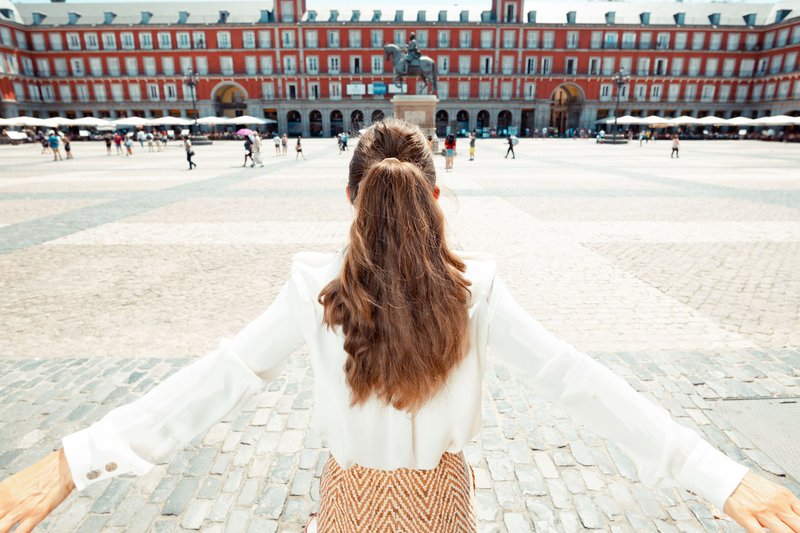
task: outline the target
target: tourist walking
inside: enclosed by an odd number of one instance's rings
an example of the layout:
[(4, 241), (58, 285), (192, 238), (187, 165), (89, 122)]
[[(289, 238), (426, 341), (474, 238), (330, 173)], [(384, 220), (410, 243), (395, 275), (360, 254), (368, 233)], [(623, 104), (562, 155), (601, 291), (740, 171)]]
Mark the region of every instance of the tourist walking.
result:
[(281, 154), (281, 139), (277, 133), (276, 131), (273, 136), (273, 141), (275, 148), (276, 156), (280, 156)]
[(347, 133), (347, 132), (342, 132), (341, 143), (342, 141), (342, 152), (348, 151), (348, 147), (349, 137)]
[(304, 160), (305, 158), (303, 153), (302, 144), (302, 136), (298, 135), (296, 143), (296, 160), (298, 160), (301, 155)]
[(263, 167), (262, 148), (262, 140), (261, 136), (259, 132), (255, 132), (252, 134), (253, 156), (253, 166), (259, 165), (257, 166)]
[(145, 136), (149, 152), (153, 152), (155, 151), (154, 146), (154, 136), (152, 132), (147, 132)]
[(602, 364), (554, 336), (526, 312), (499, 275), (495, 261), (483, 255), (457, 252), (448, 245), (434, 163), (420, 129), (390, 118), (367, 129), (353, 152), (346, 194), (355, 211), (348, 246), (334, 253), (300, 253), (294, 258), (288, 279), (269, 308), (231, 340), (169, 377), (133, 403), (112, 410), (91, 426), (63, 438), (63, 447), (0, 483), (0, 530), (30, 531), (71, 493), (123, 474), (143, 475), (184, 447), (258, 392), (299, 347), (307, 346), (314, 370), (314, 428), (330, 447), (319, 480), (319, 511), (314, 520), (319, 533), (364, 531), (477, 532), (475, 476), (463, 450), (480, 432), (484, 370), (490, 356), (511, 366), (513, 374), (599, 436), (609, 439), (628, 455), (644, 485), (678, 486), (706, 499), (753, 533), (767, 527), (774, 532), (800, 532), (800, 500), (783, 487), (758, 476), (714, 448), (695, 431), (681, 425)]
[(63, 137), (64, 148), (66, 159), (73, 159), (73, 156), (71, 150), (71, 140), (68, 134)]
[(196, 154), (194, 153), (191, 141), (188, 136), (184, 135), (183, 138), (183, 144), (186, 155), (186, 158), (189, 165), (189, 170), (191, 170), (197, 166), (193, 161), (192, 157)]
[(284, 133), (281, 139), (282, 155), (286, 156), (287, 155), (288, 145), (288, 137), (286, 133)]
[(506, 159), (510, 153), (512, 155), (512, 159), (515, 159), (515, 156), (514, 147), (518, 141), (517, 141), (516, 137), (512, 136), (513, 135), (508, 135), (506, 139), (506, 140), (508, 147), (505, 156)]
[(111, 144), (112, 146), (112, 138), (109, 134), (105, 134), (103, 138), (106, 147), (107, 153), (108, 156), (112, 155)]
[(469, 161), (474, 161), (475, 151), (476, 137), (477, 137), (475, 132), (474, 131), (469, 134), (469, 154), (470, 156)]
[(445, 140), (445, 171), (453, 171), (455, 153), (456, 145), (456, 137), (452, 134), (448, 134)]
[(115, 132), (113, 139), (116, 148), (116, 152), (118, 156), (122, 156), (122, 146), (123, 140), (121, 135), (117, 132)]
[(48, 137), (48, 145), (54, 157), (53, 161), (63, 160), (62, 156), (60, 152), (60, 141), (59, 137), (55, 131), (51, 130)]
[(126, 152), (126, 157), (132, 156), (133, 154), (133, 150), (134, 142), (132, 136), (132, 134), (128, 134), (130, 135), (127, 135), (124, 143), (125, 144)]
[(641, 146), (642, 148), (645, 137), (645, 135), (644, 131), (640, 131), (639, 134), (638, 141), (639, 139), (640, 148)]
[(252, 146), (253, 144), (249, 135), (244, 137), (244, 150), (245, 150), (243, 167), (247, 165), (247, 161), (249, 157), (251, 162), (251, 166), (254, 166), (254, 160), (252, 154)]
[(672, 138), (671, 158), (676, 157), (674, 158), (679, 158), (679, 151), (680, 143), (678, 134), (674, 134)]

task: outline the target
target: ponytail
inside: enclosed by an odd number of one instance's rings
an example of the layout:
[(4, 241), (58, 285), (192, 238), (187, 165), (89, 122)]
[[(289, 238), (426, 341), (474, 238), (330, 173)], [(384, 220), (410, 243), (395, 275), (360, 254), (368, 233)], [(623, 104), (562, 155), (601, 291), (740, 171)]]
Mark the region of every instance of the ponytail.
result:
[(354, 158), (375, 159), (353, 185), (353, 167), (351, 163), (351, 197), (355, 196), (356, 215), (350, 231), (350, 241), (339, 277), (330, 282), (318, 296), (324, 307), (324, 322), (330, 327), (341, 326), (345, 339), (344, 348), (348, 355), (344, 369), (351, 392), (351, 405), (362, 404), (372, 395), (398, 409), (415, 412), (442, 387), (449, 373), (466, 355), (469, 341), (468, 322), (469, 282), (462, 276), (466, 265), (446, 246), (444, 218), (434, 196), (434, 182), (422, 171), (426, 166), (401, 158), (403, 154), (376, 150), (376, 145), (390, 137), (399, 137), (399, 145), (408, 150), (409, 139), (421, 148), (420, 157), (430, 157), (422, 132), (400, 121), (388, 121), (370, 129), (357, 147)]

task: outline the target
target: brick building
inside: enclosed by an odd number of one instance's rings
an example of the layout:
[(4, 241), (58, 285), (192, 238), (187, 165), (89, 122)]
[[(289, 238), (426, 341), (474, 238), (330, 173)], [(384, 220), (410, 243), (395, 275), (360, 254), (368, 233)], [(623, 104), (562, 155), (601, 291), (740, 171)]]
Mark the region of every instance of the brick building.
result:
[[(487, 0), (483, 9), (445, 9), (416, 0), (391, 9), (379, 3), (361, 9), (325, 6), (330, 0), (297, 0), (213, 2), (14, 3), (0, 0), (0, 111), (1, 115), (66, 116), (192, 116), (191, 90), (184, 83), (184, 73), (191, 70), (199, 75), (196, 110), (201, 115), (252, 115), (275, 119), (279, 130), (307, 136), (328, 136), (344, 129), (355, 129), (391, 112), (392, 65), (383, 52), (385, 43), (405, 43), (414, 31), (423, 52), (436, 60), (439, 70), (437, 129), (440, 133), (481, 128), (531, 130), (544, 127), (589, 128), (599, 119), (613, 115), (616, 90), (612, 75), (622, 68), (631, 77), (620, 93), (620, 114), (751, 116), (800, 112), (800, 0), (773, 3), (553, 2), (514, 0)], [(412, 80), (407, 92), (419, 90)]]

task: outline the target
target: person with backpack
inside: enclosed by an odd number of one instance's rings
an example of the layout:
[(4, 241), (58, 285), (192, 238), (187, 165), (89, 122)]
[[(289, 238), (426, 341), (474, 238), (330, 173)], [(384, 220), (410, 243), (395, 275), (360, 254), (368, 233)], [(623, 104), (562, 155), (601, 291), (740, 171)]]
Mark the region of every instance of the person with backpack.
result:
[(248, 157), (251, 162), (251, 166), (254, 166), (254, 160), (252, 154), (252, 142), (249, 136), (245, 136), (244, 143), (244, 149), (245, 151), (243, 167), (247, 166)]
[(445, 171), (451, 171), (453, 170), (456, 145), (456, 139), (453, 134), (449, 134), (446, 138), (444, 143), (445, 149)]

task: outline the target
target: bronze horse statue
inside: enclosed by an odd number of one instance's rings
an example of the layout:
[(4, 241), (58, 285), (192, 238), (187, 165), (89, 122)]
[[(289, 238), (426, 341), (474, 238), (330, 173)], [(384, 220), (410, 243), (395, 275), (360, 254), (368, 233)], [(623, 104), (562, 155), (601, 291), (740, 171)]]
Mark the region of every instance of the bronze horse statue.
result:
[(438, 72), (436, 64), (434, 60), (428, 56), (421, 56), (419, 59), (419, 64), (408, 64), (407, 69), (403, 70), (404, 55), (400, 48), (394, 44), (388, 44), (384, 46), (385, 57), (387, 60), (391, 57), (393, 64), (394, 73), (393, 84), (398, 87), (402, 87), (402, 78), (406, 76), (412, 77), (418, 75), (424, 83), (423, 90), (430, 89), (435, 92), (437, 87), (437, 78)]

